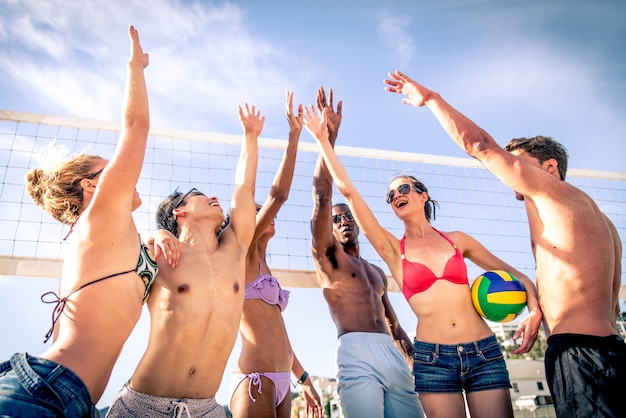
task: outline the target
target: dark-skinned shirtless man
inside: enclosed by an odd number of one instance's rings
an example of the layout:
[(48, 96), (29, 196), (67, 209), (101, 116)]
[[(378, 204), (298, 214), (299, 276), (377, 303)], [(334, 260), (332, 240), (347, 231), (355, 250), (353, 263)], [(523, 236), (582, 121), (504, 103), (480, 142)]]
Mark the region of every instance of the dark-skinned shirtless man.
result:
[[(338, 332), (338, 346), (336, 351), (337, 387), (343, 413), (346, 418), (359, 417), (422, 417), (423, 413), (418, 396), (414, 391), (411, 371), (405, 358), (411, 358), (412, 343), (398, 321), (387, 294), (387, 279), (382, 269), (360, 258), (358, 239), (359, 230), (346, 204), (332, 205), (332, 179), (320, 155), (316, 165), (313, 182), (313, 199), (314, 205), (311, 223), (312, 237), (311, 247), (316, 266), (317, 277)], [(317, 96), (317, 105), (320, 110), (328, 113), (330, 140), (334, 147), (341, 119), (342, 101), (338, 102), (336, 113), (333, 107), (332, 89), (327, 103), (324, 88), (319, 88)]]

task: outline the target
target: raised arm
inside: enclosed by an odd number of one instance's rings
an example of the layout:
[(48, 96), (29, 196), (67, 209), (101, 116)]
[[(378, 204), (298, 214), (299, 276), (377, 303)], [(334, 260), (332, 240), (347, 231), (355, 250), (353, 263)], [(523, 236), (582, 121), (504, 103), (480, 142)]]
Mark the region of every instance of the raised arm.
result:
[[(131, 25), (129, 29), (130, 47), (131, 53), (127, 66), (128, 70), (122, 112), (122, 124), (120, 136), (113, 156), (101, 174), (94, 196), (94, 207), (100, 203), (109, 202), (111, 209), (122, 213), (131, 213), (135, 187), (142, 169), (150, 124), (148, 98), (144, 74), (144, 69), (148, 66), (149, 60), (148, 54), (143, 52), (137, 30)], [(106, 199), (98, 200), (98, 194), (107, 195)]]
[(517, 339), (523, 336), (522, 344), (512, 353), (519, 354), (529, 352), (537, 339), (539, 328), (542, 322), (543, 315), (538, 302), (538, 293), (535, 285), (527, 276), (496, 256), (480, 243), (472, 237), (462, 232), (456, 231), (448, 234), (453, 241), (459, 248), (463, 255), (469, 259), (478, 266), (487, 271), (494, 270), (503, 270), (509, 272), (519, 279), (526, 290), (528, 315), (521, 321), (513, 338)]
[(406, 95), (401, 103), (419, 107), (426, 106), (430, 109), (444, 129), (457, 145), (471, 156), (477, 159), (491, 172), (513, 190), (525, 196), (531, 196), (536, 193), (546, 192), (546, 182), (559, 188), (559, 182), (554, 179), (547, 179), (551, 176), (544, 171), (527, 163), (522, 159), (501, 148), (488, 133), (445, 101), (439, 94), (419, 84), (400, 71), (394, 73), (389, 73), (389, 79), (383, 80), (386, 85), (385, 90)]
[(288, 91), (286, 95), (286, 117), (289, 124), (289, 133), (288, 144), (280, 164), (273, 181), (269, 194), (256, 218), (256, 226), (252, 244), (254, 245), (257, 239), (263, 234), (267, 227), (274, 218), (288, 197), (293, 177), (295, 167), (298, 144), (303, 125), (303, 113), (302, 104), (298, 105), (298, 113), (294, 115), (293, 108), (293, 91)]
[[(318, 259), (326, 254), (328, 250), (334, 245), (333, 230), (331, 217), (332, 211), (332, 178), (325, 163), (322, 154), (318, 158), (314, 172), (312, 189), (313, 203), (313, 210), (311, 222), (312, 239), (311, 243), (313, 256)], [(328, 123), (327, 128), (330, 144), (334, 147), (342, 117), (342, 101), (339, 101), (336, 113), (333, 106), (333, 93), (331, 88), (329, 91), (329, 100), (327, 100), (323, 87), (319, 87), (317, 93), (316, 101), (320, 113), (326, 109)]]
[[(374, 215), (350, 179), (345, 169), (338, 158), (330, 141), (327, 126), (327, 110), (323, 110), (321, 120), (312, 105), (310, 109), (305, 107), (305, 126), (315, 139), (319, 146), (326, 165), (339, 190), (345, 197), (359, 227), (371, 243), (378, 253), (389, 266), (395, 277), (402, 277), (400, 270), (396, 271), (399, 265), (399, 244), (396, 244), (397, 240), (393, 235), (381, 227)], [(330, 220), (330, 211), (327, 216)]]
[(230, 221), (228, 230), (232, 231), (239, 246), (247, 252), (253, 237), (256, 223), (254, 195), (258, 158), (258, 138), (263, 128), (265, 119), (256, 108), (245, 103), (244, 107), (238, 106), (238, 112), (240, 121), (244, 130), (241, 151), (237, 166), (235, 180), (235, 187), (231, 202)]

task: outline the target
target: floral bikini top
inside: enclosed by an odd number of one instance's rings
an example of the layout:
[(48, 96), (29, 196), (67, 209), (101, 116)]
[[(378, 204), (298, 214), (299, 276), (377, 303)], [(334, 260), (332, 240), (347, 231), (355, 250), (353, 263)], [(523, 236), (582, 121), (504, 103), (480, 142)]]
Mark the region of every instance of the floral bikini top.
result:
[(281, 288), (277, 279), (271, 275), (263, 274), (260, 265), (259, 270), (259, 274), (257, 278), (246, 286), (244, 299), (261, 299), (265, 302), (271, 305), (278, 305), (282, 313), (285, 310), (288, 302), (290, 292)]
[[(53, 334), (55, 325), (57, 321), (64, 309), (70, 296), (82, 289), (88, 286), (110, 278), (133, 272), (137, 274), (143, 282), (145, 289), (142, 300), (142, 304), (146, 302), (149, 296), (151, 288), (158, 273), (158, 265), (151, 250), (143, 242), (139, 236), (140, 244), (140, 251), (137, 266), (130, 270), (117, 273), (98, 279), (92, 281), (82, 285), (68, 294), (66, 297), (60, 298), (56, 293), (51, 291), (44, 293), (41, 297), (42, 302), (50, 304), (56, 304), (52, 314), (52, 326), (45, 336), (45, 344)], [(49, 296), (53, 296), (52, 300), (45, 300)]]
[(437, 277), (428, 267), (423, 264), (407, 260), (405, 256), (405, 236), (401, 240), (401, 252), (403, 275), (403, 287), (402, 291), (407, 301), (413, 296), (418, 293), (424, 292), (438, 280), (443, 279), (456, 284), (464, 284), (469, 285), (467, 274), (467, 268), (463, 256), (457, 247), (446, 235), (434, 228), (432, 228), (452, 245), (455, 250), (455, 254), (447, 261), (442, 277)]

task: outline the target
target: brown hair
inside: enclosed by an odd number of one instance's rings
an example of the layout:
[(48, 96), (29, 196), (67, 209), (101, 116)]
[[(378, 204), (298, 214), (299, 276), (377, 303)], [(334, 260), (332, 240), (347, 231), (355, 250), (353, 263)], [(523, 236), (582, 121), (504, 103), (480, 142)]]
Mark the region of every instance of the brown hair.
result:
[(538, 159), (541, 164), (551, 158), (556, 160), (559, 173), (561, 180), (565, 180), (568, 163), (568, 155), (564, 146), (550, 137), (540, 136), (536, 136), (531, 138), (518, 138), (512, 139), (506, 144), (505, 149), (510, 152), (518, 149), (526, 152), (533, 157)]
[(75, 156), (64, 162), (54, 169), (49, 169), (37, 167), (28, 171), (25, 177), (27, 192), (35, 203), (47, 212), (55, 219), (63, 224), (72, 225), (76, 223), (81, 211), (83, 200), (83, 190), (80, 184), (81, 180), (89, 177), (94, 174), (94, 165), (102, 161), (103, 157), (85, 154)]
[(184, 194), (177, 189), (173, 192), (158, 205), (155, 217), (158, 228), (167, 230), (175, 236), (179, 238), (178, 226), (177, 219), (173, 212), (174, 208), (179, 204), (183, 207), (186, 203), (179, 200)]

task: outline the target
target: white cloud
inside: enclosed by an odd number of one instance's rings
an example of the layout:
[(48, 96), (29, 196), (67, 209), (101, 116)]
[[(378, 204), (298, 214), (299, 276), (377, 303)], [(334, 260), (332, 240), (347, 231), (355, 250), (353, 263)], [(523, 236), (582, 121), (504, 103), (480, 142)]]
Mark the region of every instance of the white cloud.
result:
[(391, 51), (394, 56), (393, 60), (397, 62), (398, 67), (402, 68), (407, 67), (413, 56), (414, 50), (414, 43), (410, 31), (411, 19), (406, 16), (393, 16), (387, 11), (379, 12), (378, 19), (378, 33), (381, 43), (391, 48)]
[(137, 27), (144, 49), (150, 56), (150, 64), (146, 71), (153, 123), (159, 126), (189, 129), (224, 130), (224, 120), (236, 120), (236, 105), (247, 101), (269, 111), (284, 112), (284, 91), (281, 86), (298, 79), (306, 79), (313, 66), (290, 51), (271, 44), (248, 29), (245, 10), (235, 4), (225, 3), (218, 6), (203, 2), (191, 3), (163, 0), (146, 3), (140, 0), (99, 2), (50, 0), (43, 5), (36, 1), (27, 1), (8, 4), (10, 11), (3, 19), (7, 30), (0, 38), (0, 46), (5, 52), (0, 59), (2, 77), (21, 85), (33, 101), (41, 103), (53, 113), (85, 118), (118, 121), (125, 75), (125, 64), (128, 54), (127, 25), (132, 23)]
[(5, 72), (10, 74), (14, 82), (20, 84), (24, 93), (30, 95), (32, 100), (47, 103), (47, 107), (53, 106), (59, 109), (63, 109), (63, 113), (82, 118), (117, 121), (120, 113), (122, 84), (114, 83), (97, 74), (93, 74), (87, 71), (77, 72), (71, 68), (49, 65), (42, 65), (25, 57), (20, 57), (13, 60), (0, 59), (0, 64)]
[[(345, 101), (347, 141), (383, 134), (392, 139), (384, 145), (390, 149), (404, 148), (405, 129), (401, 123), (396, 130), (380, 123), (361, 124), (348, 117), (350, 110), (368, 119), (374, 112), (371, 103), (383, 89), (377, 84), (387, 71), (399, 68), (439, 92), (491, 130), (519, 130), (519, 124), (555, 133), (558, 127), (587, 134), (596, 132), (615, 145), (626, 131), (621, 98), (624, 60), (616, 52), (620, 47), (608, 38), (620, 31), (624, 24), (605, 8), (581, 4), (563, 9), (563, 2), (533, 7), (523, 4), (510, 5), (490, 0), (431, 3), (392, 2), (381, 12), (378, 5), (338, 5), (338, 13), (301, 15), (301, 19), (325, 19), (332, 30), (319, 32), (314, 24), (278, 26), (302, 10), (297, 6), (281, 8), (280, 14), (245, 1), (213, 3), (183, 0), (126, 1), (0, 0), (0, 84), (7, 92), (0, 105), (9, 109), (114, 121), (119, 120), (128, 51), (127, 26), (132, 23), (138, 28), (142, 43), (151, 60), (146, 72), (153, 126), (238, 134), (236, 105), (245, 102), (256, 104), (267, 117), (263, 136), (285, 137), (284, 89), (295, 89), (297, 102), (309, 103), (317, 85), (332, 86)], [(379, 111), (392, 112), (395, 119), (402, 111), (390, 106)], [(375, 141), (367, 143), (360, 139), (358, 145), (380, 147)], [(458, 152), (456, 148), (440, 148), (442, 153)], [(427, 150), (433, 153), (441, 152), (436, 144)], [(583, 36), (575, 29), (584, 24)], [(269, 12), (278, 23), (268, 22)], [(412, 111), (410, 120), (420, 115)]]

